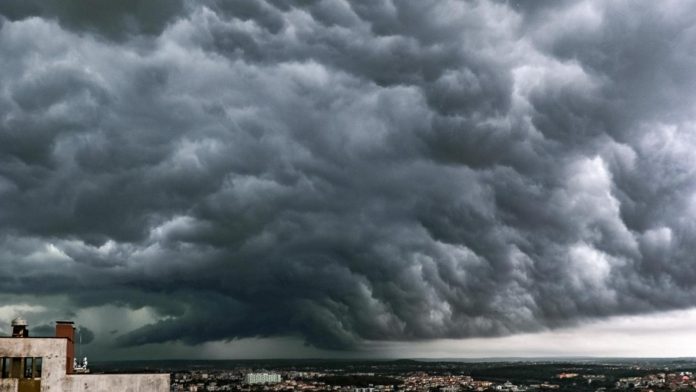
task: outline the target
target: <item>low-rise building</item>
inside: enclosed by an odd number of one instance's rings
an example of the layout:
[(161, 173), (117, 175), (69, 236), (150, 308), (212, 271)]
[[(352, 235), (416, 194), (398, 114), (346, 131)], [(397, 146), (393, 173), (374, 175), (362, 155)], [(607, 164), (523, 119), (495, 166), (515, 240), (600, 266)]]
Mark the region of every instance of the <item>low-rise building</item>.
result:
[(72, 322), (56, 322), (56, 337), (30, 337), (26, 321), (17, 317), (12, 323), (12, 337), (0, 337), (0, 392), (72, 392), (95, 391), (164, 392), (170, 390), (170, 374), (76, 374), (74, 367), (74, 326)]
[(566, 379), (575, 378), (579, 376), (579, 374), (577, 373), (572, 373), (565, 372), (558, 374), (556, 377), (560, 379)]

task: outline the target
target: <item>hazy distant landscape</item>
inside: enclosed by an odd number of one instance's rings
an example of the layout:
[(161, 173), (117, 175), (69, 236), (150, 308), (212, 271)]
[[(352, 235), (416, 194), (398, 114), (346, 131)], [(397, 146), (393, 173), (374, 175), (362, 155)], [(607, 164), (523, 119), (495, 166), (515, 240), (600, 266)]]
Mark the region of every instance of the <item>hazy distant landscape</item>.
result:
[[(198, 385), (199, 390), (291, 390), (281, 385), (248, 386), (242, 382), (244, 374), (258, 371), (278, 373), (285, 379), (316, 385), (311, 390), (352, 390), (356, 388), (376, 388), (380, 390), (390, 390), (447, 391), (456, 386), (457, 390), (501, 391), (551, 390), (570, 391), (635, 390), (696, 390), (696, 381), (690, 376), (696, 372), (696, 358), (634, 358), (536, 359), (514, 360), (499, 358), (484, 361), (470, 360), (370, 360), (356, 361), (334, 360), (263, 360), (195, 361), (183, 360), (107, 362), (94, 363), (93, 368), (95, 372), (143, 372), (162, 371), (171, 372), (174, 388), (179, 384), (185, 391), (191, 385)], [(447, 384), (447, 378), (466, 376), (471, 378), (471, 382)], [(404, 380), (421, 378), (424, 382), (417, 387), (407, 384)], [(191, 379), (186, 382), (176, 382), (183, 379), (183, 375), (190, 375)], [(492, 382), (483, 387), (478, 382)]]

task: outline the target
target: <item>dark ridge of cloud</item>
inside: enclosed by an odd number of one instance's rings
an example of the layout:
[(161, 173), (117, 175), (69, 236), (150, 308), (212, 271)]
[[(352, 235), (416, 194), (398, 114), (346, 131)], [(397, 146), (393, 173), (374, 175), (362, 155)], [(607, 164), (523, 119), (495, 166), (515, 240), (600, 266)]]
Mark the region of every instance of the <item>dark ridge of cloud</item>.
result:
[(97, 33), (108, 38), (121, 40), (129, 36), (142, 34), (159, 35), (170, 21), (175, 17), (183, 14), (185, 3), (181, 0), (126, 0), (120, 1), (98, 0), (7, 0), (0, 3), (0, 15), (4, 16), (10, 20), (21, 20), (31, 17), (40, 17), (58, 20), (61, 25), (74, 31), (89, 33)]
[(181, 341), (189, 344), (256, 336), (298, 336), (321, 348), (352, 349), (370, 341), (497, 336), (566, 326), (609, 316), (691, 307), (696, 296), (691, 263), (696, 234), (691, 219), (695, 187), (692, 151), (693, 58), (685, 55), (693, 42), (689, 8), (682, 3), (643, 4), (639, 7), (596, 1), (571, 2), (433, 1), (410, 2), (333, 0), (286, 2), (262, 1), (178, 3), (151, 15), (134, 2), (112, 5), (113, 19), (51, 3), (8, 3), (1, 6), (0, 49), (3, 53), (0, 101), (0, 278), (0, 293), (67, 296), (73, 306), (88, 308), (114, 304), (133, 310), (151, 309), (153, 318), (134, 331), (118, 327), (118, 345)]
[(282, 12), (276, 11), (274, 6), (263, 0), (249, 0), (245, 1), (239, 0), (223, 1), (210, 1), (203, 3), (220, 15), (224, 15), (229, 18), (235, 18), (244, 21), (251, 21), (263, 28), (271, 34), (278, 34), (285, 25), (285, 21), (282, 17)]
[(50, 325), (46, 324), (42, 324), (37, 326), (32, 326), (30, 330), (30, 335), (34, 337), (54, 337), (55, 335), (55, 326)]
[[(30, 336), (35, 337), (55, 337), (55, 326), (47, 324), (41, 324), (41, 325), (30, 327)], [(93, 331), (88, 328), (83, 326), (78, 326), (76, 332), (76, 342), (87, 345), (94, 341), (95, 335)]]

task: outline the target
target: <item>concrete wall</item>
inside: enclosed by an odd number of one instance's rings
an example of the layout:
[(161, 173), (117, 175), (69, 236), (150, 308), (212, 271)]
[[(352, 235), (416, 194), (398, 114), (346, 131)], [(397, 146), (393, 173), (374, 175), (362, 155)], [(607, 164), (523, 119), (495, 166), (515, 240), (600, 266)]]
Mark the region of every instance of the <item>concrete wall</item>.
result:
[(16, 379), (0, 379), (0, 392), (16, 392), (18, 387), (18, 380)]
[(67, 392), (108, 391), (131, 392), (169, 392), (170, 388), (170, 374), (108, 374), (104, 375), (94, 374), (82, 374), (80, 375), (68, 375), (63, 385), (62, 391)]
[[(104, 375), (96, 374), (66, 374), (67, 339), (61, 338), (0, 338), (0, 357), (43, 357), (42, 367), (41, 392), (94, 392), (98, 391), (111, 392), (170, 392), (170, 374), (108, 374)], [(1, 379), (0, 384), (0, 392), (16, 392), (18, 384), (17, 379)]]
[(42, 363), (41, 392), (56, 392), (61, 390), (57, 387), (66, 376), (66, 367), (67, 339), (61, 338), (0, 338), (0, 357), (43, 357)]

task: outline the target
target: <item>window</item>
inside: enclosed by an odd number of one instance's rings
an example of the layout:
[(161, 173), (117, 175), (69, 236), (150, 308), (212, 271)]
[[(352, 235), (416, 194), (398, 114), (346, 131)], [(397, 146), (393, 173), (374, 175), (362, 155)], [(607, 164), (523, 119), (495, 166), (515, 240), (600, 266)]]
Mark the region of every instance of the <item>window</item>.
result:
[(10, 374), (10, 358), (4, 357), (5, 358), (0, 358), (0, 378), (9, 378)]
[(24, 358), (24, 378), (29, 379), (33, 378), (33, 358), (29, 357), (25, 357), (27, 358)]
[(22, 358), (17, 357), (13, 357), (12, 359), (11, 357), (10, 376), (12, 378), (21, 378), (22, 374)]
[(14, 358), (6, 357), (0, 357), (0, 378), (24, 378), (26, 379), (41, 378), (42, 372), (42, 357), (12, 357)]
[(34, 377), (37, 378), (41, 378), (42, 374), (42, 358), (40, 357), (36, 358), (34, 358)]

